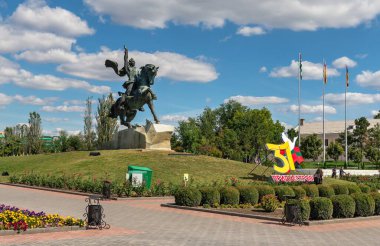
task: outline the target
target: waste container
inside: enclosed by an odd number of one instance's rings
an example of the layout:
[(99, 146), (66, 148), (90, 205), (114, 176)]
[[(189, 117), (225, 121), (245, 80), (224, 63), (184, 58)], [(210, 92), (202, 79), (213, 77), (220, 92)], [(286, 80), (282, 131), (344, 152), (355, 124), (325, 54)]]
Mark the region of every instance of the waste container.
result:
[(130, 165), (129, 167), (128, 165), (128, 177), (127, 179), (131, 182), (133, 186), (140, 186), (145, 183), (145, 187), (149, 189), (151, 187), (152, 173), (153, 172), (150, 168), (137, 166)]

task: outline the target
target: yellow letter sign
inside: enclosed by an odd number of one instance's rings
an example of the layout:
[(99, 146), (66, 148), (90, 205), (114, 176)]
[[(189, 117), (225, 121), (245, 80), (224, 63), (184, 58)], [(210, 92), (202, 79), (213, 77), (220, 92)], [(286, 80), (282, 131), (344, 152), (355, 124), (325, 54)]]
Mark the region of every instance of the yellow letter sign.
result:
[[(288, 141), (284, 143), (279, 145), (273, 144), (266, 144), (266, 148), (269, 150), (273, 150), (274, 151), (274, 155), (276, 159), (280, 160), (283, 165), (284, 166), (280, 167), (275, 164), (274, 165), (274, 170), (277, 172), (284, 174), (290, 172), (290, 170), (295, 170), (294, 162), (292, 156), (290, 147)], [(286, 154), (286, 157), (279, 152), (282, 150), (284, 150)]]

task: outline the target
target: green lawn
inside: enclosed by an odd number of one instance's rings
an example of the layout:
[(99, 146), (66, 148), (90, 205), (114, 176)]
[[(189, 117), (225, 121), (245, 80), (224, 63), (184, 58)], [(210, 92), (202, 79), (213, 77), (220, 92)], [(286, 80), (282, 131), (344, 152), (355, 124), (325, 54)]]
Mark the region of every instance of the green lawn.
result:
[[(310, 161), (312, 162), (305, 162), (302, 164), (304, 167), (305, 168), (319, 168), (317, 167), (323, 168), (323, 164), (322, 161), (318, 162), (314, 162)], [(340, 161), (336, 162), (332, 161), (326, 161), (326, 168), (332, 169), (332, 168), (336, 166), (336, 167), (341, 168), (339, 167), (344, 167), (344, 161)], [(365, 169), (374, 170), (380, 169), (379, 168), (380, 166), (379, 165), (375, 165), (369, 162), (365, 162), (364, 165), (365, 165)], [(349, 162), (348, 165), (348, 169), (358, 169), (358, 165), (357, 163)]]
[[(188, 173), (191, 179), (198, 183), (210, 183), (213, 181), (223, 181), (228, 177), (236, 177), (245, 181), (252, 180), (248, 174), (253, 168), (253, 164), (246, 164), (240, 162), (204, 156), (188, 156), (168, 155), (169, 152), (157, 151), (117, 150), (101, 150), (101, 156), (90, 157), (88, 152), (84, 151), (50, 154), (45, 154), (29, 156), (9, 157), (0, 158), (0, 173), (4, 171), (8, 171), (10, 175), (15, 174), (21, 174), (25, 172), (34, 172), (42, 174), (64, 174), (69, 175), (76, 174), (80, 174), (86, 177), (94, 177), (102, 179), (108, 174), (111, 180), (124, 180), (128, 165), (133, 165), (149, 167), (153, 170), (153, 181), (159, 179), (169, 182), (178, 183), (182, 182), (184, 172)], [(255, 175), (261, 175), (266, 167), (259, 166), (255, 171)], [(266, 171), (267, 176), (274, 170), (271, 168)], [(0, 181), (6, 181), (9, 179), (0, 176)]]

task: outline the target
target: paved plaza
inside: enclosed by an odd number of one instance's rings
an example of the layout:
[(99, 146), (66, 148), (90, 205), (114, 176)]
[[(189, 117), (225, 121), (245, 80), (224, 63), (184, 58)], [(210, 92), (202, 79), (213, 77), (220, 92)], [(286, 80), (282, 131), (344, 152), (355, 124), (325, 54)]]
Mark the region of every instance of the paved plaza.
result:
[[(278, 223), (247, 218), (236, 217), (160, 207), (161, 203), (173, 201), (166, 199), (137, 199), (133, 200), (103, 201), (106, 216), (105, 220), (112, 226), (110, 230), (97, 230), (62, 232), (9, 236), (0, 236), (0, 245), (105, 245), (171, 245), (175, 246), (186, 245), (333, 245), (379, 245), (380, 239), (380, 220), (366, 221), (308, 227), (304, 226), (285, 226)], [(45, 191), (0, 185), (0, 203), (51, 213), (58, 213), (62, 215), (69, 215), (82, 218), (86, 206), (85, 197)]]

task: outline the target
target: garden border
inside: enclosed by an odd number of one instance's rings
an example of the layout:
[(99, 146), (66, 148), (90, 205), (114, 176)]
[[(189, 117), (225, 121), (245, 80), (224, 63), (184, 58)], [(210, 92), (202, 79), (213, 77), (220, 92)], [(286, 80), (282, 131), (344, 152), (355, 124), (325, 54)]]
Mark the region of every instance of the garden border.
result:
[(86, 230), (86, 228), (85, 226), (81, 227), (77, 226), (65, 226), (61, 227), (54, 227), (42, 228), (38, 228), (28, 229), (25, 231), (20, 230), (20, 233), (16, 232), (18, 231), (10, 230), (0, 230), (0, 237), (3, 236), (8, 236), (26, 234), (32, 234), (45, 233), (58, 232), (77, 231), (82, 230)]
[[(195, 207), (191, 207), (175, 205), (174, 203), (167, 203), (165, 204), (161, 204), (162, 207), (166, 207), (171, 208), (187, 210), (203, 212), (218, 214), (233, 216), (249, 218), (259, 219), (271, 221), (281, 222), (281, 218), (277, 218), (268, 216), (255, 215), (251, 214), (245, 214), (237, 212), (232, 212), (221, 210), (201, 208)], [(349, 222), (365, 221), (370, 220), (374, 220), (379, 219), (380, 221), (380, 216), (369, 216), (367, 217), (359, 217), (339, 219), (322, 220), (314, 221), (305, 221), (303, 225), (310, 226), (318, 225), (335, 224)]]

